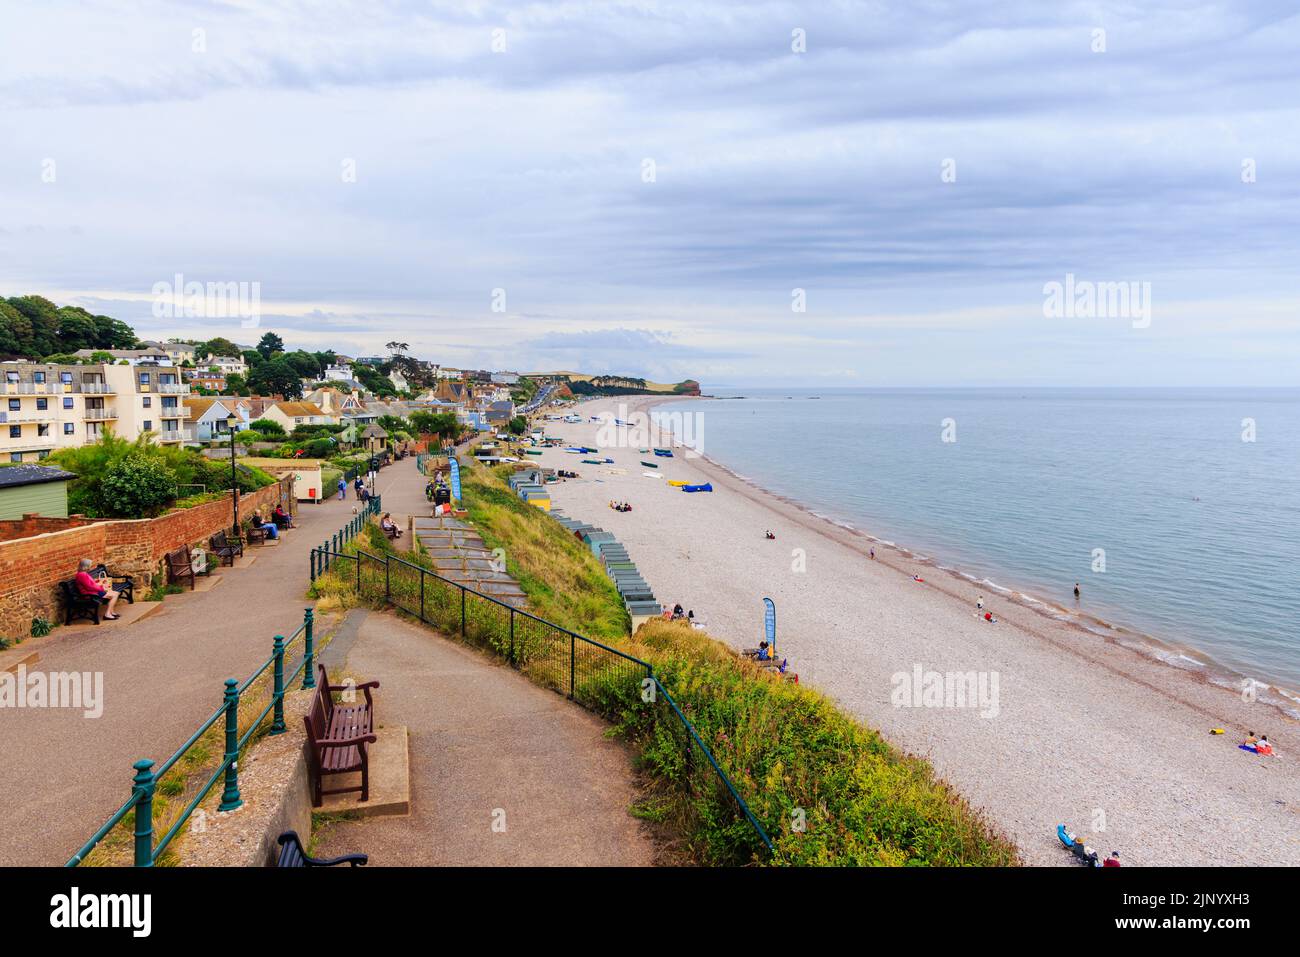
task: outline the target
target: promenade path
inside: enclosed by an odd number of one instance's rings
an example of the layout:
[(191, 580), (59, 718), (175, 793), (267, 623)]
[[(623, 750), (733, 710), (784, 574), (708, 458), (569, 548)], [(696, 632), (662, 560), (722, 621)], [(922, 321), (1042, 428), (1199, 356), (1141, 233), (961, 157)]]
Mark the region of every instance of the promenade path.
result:
[(344, 671), (335, 661), (346, 645), (346, 671), (363, 680), (380, 680), (375, 712), (381, 726), (404, 725), (409, 731), (411, 814), (399, 817), (380, 817), (330, 823), (318, 840), (316, 853), (327, 857), (361, 850), (378, 866), (652, 866), (655, 845), (628, 809), (637, 797), (628, 749), (605, 736), (608, 726), (596, 716), (502, 665), (425, 627), (377, 612), (354, 611), (329, 652), (331, 674)]
[[(407, 817), (338, 825), (326, 835), (327, 844), (364, 846), (377, 864), (651, 864), (654, 848), (627, 809), (637, 795), (626, 748), (605, 738), (603, 721), (511, 670), (424, 628), (386, 614), (353, 611), (324, 655), (334, 671), (345, 656), (350, 670), (383, 681), (378, 707), (381, 724), (405, 724), (410, 732), (412, 813)], [(268, 657), (275, 633), (291, 634), (301, 621), (309, 575), (309, 551), (350, 519), (355, 500), (303, 506), (298, 525), (278, 546), (249, 550), (257, 559), (249, 567), (224, 570), (222, 582), (210, 591), (169, 596), (155, 614), (125, 628), (62, 629), (20, 647), (40, 652), (40, 671), (103, 671), (105, 704), (101, 718), (87, 720), (80, 711), (33, 709), (0, 710), (0, 865), (61, 865), (128, 796), (132, 763), (140, 758), (165, 759), (219, 706), (224, 678), (245, 678)], [(407, 515), (428, 515), (421, 477), (410, 457), (380, 472), (376, 486), (386, 510), (404, 527)], [(491, 828), (504, 811), (505, 832)]]
[[(356, 504), (350, 488), (347, 500), (302, 505), (296, 530), (286, 532), (279, 546), (249, 549), (255, 560), (249, 567), (222, 570), (223, 580), (209, 591), (168, 596), (156, 614), (122, 628), (106, 623), (97, 628), (57, 629), (48, 637), (23, 643), (21, 650), (41, 655), (35, 667), (44, 672), (103, 672), (104, 705), (101, 717), (87, 720), (80, 711), (48, 709), (3, 709), (0, 717), (0, 865), (56, 865), (64, 863), (129, 796), (133, 762), (142, 758), (164, 761), (221, 704), (222, 682), (230, 676), (243, 680), (270, 655), (275, 633), (291, 634), (301, 623), (309, 577), (309, 552), (349, 520)], [(376, 489), (386, 500), (389, 490), (408, 485), (423, 487), (411, 457), (380, 471)]]

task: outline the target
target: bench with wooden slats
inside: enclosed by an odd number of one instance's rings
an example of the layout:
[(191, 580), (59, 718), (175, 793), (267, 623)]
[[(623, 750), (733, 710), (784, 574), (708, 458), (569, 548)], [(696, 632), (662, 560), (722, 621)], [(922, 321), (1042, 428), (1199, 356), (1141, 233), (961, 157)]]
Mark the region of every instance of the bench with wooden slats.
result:
[[(368, 745), (375, 743), (372, 690), (379, 688), (379, 682), (373, 681), (355, 685), (330, 685), (325, 665), (319, 664), (320, 677), (308, 714), (304, 716), (306, 727), (313, 791), (313, 806), (321, 807), (325, 795), (361, 791), (361, 801), (369, 801), (369, 758)], [(324, 776), (358, 772), (362, 773), (360, 786), (331, 789), (323, 788)], [(335, 703), (332, 692), (363, 692), (364, 703)]]
[(280, 849), (276, 864), (277, 868), (320, 867), (347, 864), (354, 867), (365, 865), (368, 861), (368, 855), (363, 853), (355, 853), (333, 858), (314, 858), (308, 855), (297, 833), (293, 830), (282, 833), (277, 839)]

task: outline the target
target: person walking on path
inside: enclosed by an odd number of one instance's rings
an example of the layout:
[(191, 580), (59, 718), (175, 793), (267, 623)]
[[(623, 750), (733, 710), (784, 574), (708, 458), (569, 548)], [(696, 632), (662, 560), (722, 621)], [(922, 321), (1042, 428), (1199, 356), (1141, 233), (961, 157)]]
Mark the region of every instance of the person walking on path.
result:
[(338, 488), (339, 500), (342, 501), (346, 500), (347, 482), (341, 477), (338, 482)]

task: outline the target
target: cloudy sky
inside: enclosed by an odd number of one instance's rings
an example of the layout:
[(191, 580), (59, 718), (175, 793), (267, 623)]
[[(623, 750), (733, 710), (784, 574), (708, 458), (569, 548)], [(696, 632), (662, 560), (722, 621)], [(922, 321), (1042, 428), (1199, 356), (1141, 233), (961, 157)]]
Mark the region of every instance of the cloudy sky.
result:
[[(258, 337), (233, 317), (157, 319), (153, 306), (158, 282), (260, 283), (261, 324), (294, 345), (368, 354), (401, 339), (419, 356), (452, 365), (617, 372), (718, 384), (1296, 384), (1300, 360), (1300, 10), (1277, 0), (1105, 2), (581, 2), (76, 2), (8, 2), (0, 31), (0, 295), (37, 293), (129, 320), (142, 336)], [(1044, 315), (1044, 286), (1067, 276), (1149, 290), (1150, 323), (1124, 315)]]

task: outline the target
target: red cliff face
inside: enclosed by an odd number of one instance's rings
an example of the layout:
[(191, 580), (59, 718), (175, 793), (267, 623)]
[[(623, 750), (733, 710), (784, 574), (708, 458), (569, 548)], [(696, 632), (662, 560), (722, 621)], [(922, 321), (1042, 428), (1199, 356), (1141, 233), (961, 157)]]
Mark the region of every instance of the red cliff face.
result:
[(701, 393), (700, 384), (695, 380), (685, 380), (676, 386), (674, 391), (682, 395), (699, 396)]

